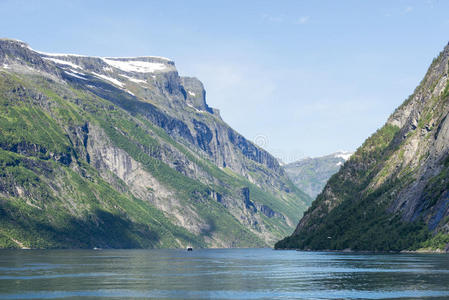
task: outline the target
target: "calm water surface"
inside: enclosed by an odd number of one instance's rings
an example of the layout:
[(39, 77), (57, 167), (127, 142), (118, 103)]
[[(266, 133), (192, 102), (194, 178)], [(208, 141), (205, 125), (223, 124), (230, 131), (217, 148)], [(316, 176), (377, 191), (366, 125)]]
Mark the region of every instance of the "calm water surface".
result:
[(268, 249), (207, 249), (190, 252), (182, 250), (104, 250), (100, 251), (86, 250), (0, 250), (0, 299), (55, 299), (59, 298), (74, 299), (82, 298), (97, 299), (149, 298), (164, 299), (387, 299), (395, 298), (401, 299), (449, 299), (449, 255), (324, 253), (317, 252), (275, 251)]

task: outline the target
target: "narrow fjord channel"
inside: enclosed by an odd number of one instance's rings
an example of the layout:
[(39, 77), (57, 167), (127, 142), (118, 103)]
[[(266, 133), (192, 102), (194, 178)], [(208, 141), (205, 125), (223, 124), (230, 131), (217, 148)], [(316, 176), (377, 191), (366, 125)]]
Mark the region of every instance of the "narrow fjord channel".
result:
[(449, 297), (449, 255), (328, 253), (323, 252), (275, 251), (268, 249), (199, 249), (191, 252), (183, 250), (28, 250), (19, 251), (2, 250), (0, 257), (0, 299), (75, 299), (83, 297), (91, 299), (152, 299), (359, 299), (444, 299)]

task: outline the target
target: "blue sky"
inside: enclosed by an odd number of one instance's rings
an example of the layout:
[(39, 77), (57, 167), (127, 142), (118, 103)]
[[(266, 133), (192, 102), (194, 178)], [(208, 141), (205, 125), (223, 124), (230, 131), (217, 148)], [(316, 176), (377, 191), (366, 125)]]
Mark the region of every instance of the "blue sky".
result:
[(255, 141), (284, 161), (291, 161), (306, 156), (318, 156), (341, 150), (354, 150), (371, 134), (382, 125), (395, 108), (411, 93), (424, 75), (427, 67), (449, 41), (449, 1), (193, 1), (17, 1), (0, 0), (0, 36), (24, 40), (34, 49), (50, 52), (63, 52), (102, 56), (126, 56), (153, 55), (169, 57), (175, 61), (180, 74), (198, 77), (206, 85), (208, 105), (221, 109), (222, 118), (249, 139)]

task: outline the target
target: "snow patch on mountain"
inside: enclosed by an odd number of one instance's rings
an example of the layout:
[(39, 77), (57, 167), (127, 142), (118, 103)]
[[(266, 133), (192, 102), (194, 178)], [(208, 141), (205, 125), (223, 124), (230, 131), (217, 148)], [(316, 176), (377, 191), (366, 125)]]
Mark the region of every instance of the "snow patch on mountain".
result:
[(146, 81), (141, 79), (134, 78), (126, 75), (120, 74), (120, 76), (125, 78), (133, 82), (138, 83), (146, 83)]
[(84, 80), (88, 80), (87, 79), (79, 75), (66, 70), (64, 70), (65, 73), (73, 77)]
[(83, 68), (71, 62), (63, 60), (47, 57), (43, 57), (43, 59), (48, 60), (60, 65), (66, 65), (76, 69), (81, 69)]
[(195, 110), (196, 112), (201, 113), (205, 113), (205, 111), (197, 109), (197, 108), (192, 105), (188, 103), (186, 103), (188, 107), (189, 107)]
[[(85, 77), (86, 75), (87, 74), (71, 69), (67, 70), (71, 72), (72, 73), (76, 73), (74, 74), (80, 75)], [(66, 69), (65, 71), (67, 71)]]
[(346, 161), (351, 157), (353, 153), (349, 152), (339, 152), (341, 153), (337, 153), (336, 152), (335, 157), (343, 158), (342, 159)]
[(105, 58), (101, 59), (109, 65), (113, 67), (121, 70), (126, 72), (149, 73), (153, 73), (159, 71), (163, 71), (168, 68), (165, 64), (161, 63), (133, 60), (129, 60), (125, 61), (121, 60), (116, 60)]
[(75, 54), (63, 53), (51, 53), (39, 51), (35, 50), (28, 46), (27, 48), (30, 50), (38, 53), (45, 56), (60, 57), (71, 57), (69, 56), (76, 57), (89, 57), (91, 56)]
[(102, 74), (97, 74), (99, 73), (92, 72), (92, 74), (105, 80), (109, 81), (118, 86), (122, 88), (124, 87), (124, 83), (121, 82), (116, 79), (112, 78)]

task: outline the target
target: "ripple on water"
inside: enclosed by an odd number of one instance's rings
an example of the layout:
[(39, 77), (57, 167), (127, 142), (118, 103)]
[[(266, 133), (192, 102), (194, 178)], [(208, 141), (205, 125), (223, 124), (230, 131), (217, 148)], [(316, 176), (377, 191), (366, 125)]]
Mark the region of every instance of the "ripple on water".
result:
[(404, 254), (398, 255), (370, 254), (321, 253), (290, 251), (273, 251), (269, 249), (201, 249), (191, 253), (181, 250), (132, 250), (74, 251), (70, 250), (28, 251), (24, 252), (0, 251), (0, 299), (43, 299), (88, 297), (98, 299), (146, 298), (169, 299), (285, 299), (297, 298), (314, 299), (379, 299), (440, 297), (449, 299), (449, 255), (428, 255)]

